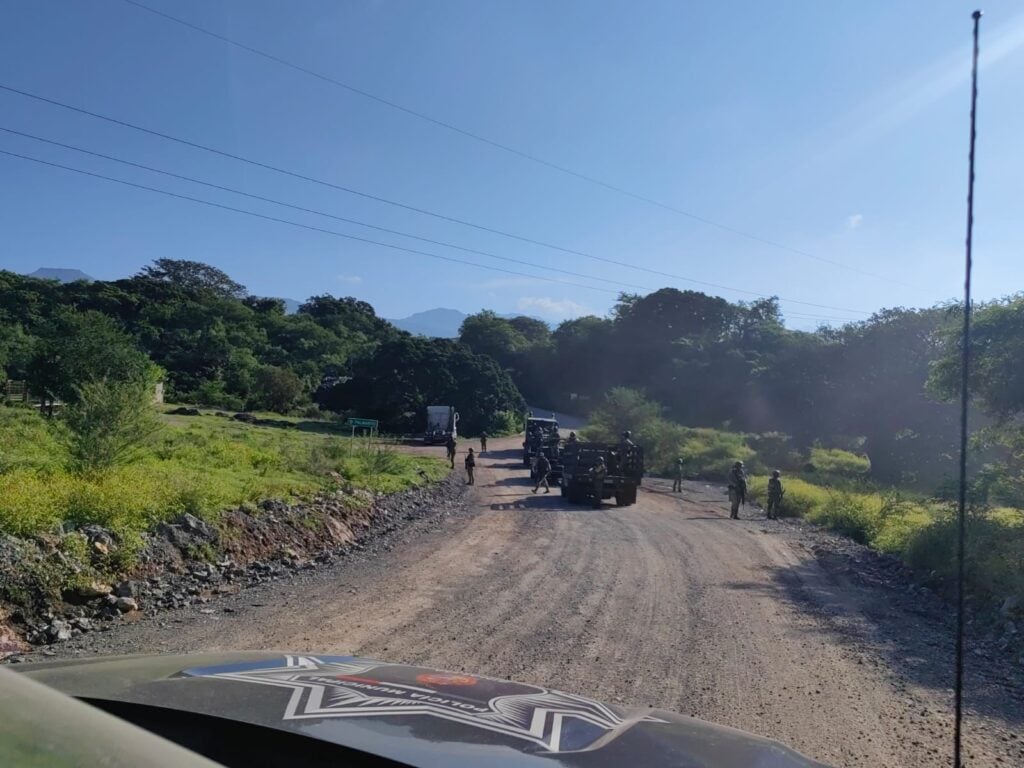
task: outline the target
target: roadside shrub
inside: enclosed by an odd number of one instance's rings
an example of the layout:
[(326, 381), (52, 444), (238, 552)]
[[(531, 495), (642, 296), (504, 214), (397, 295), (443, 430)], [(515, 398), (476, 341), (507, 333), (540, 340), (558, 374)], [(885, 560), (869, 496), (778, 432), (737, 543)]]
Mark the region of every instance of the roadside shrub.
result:
[[(972, 597), (986, 602), (999, 603), (1009, 597), (1016, 597), (1024, 601), (1024, 521), (1020, 521), (1020, 514), (1008, 517), (1001, 514), (973, 513), (968, 519), (966, 546), (967, 580)], [(947, 510), (933, 520), (931, 524), (919, 529), (909, 538), (904, 560), (920, 575), (948, 594), (954, 593), (956, 576), (957, 518), (952, 510)]]
[(98, 472), (128, 461), (137, 454), (143, 444), (161, 428), (152, 400), (150, 384), (146, 381), (110, 381), (99, 379), (86, 382), (76, 387), (77, 401), (66, 409), (63, 419), (68, 429), (67, 442), (70, 467), (74, 472), (85, 473)]
[(877, 511), (873, 509), (869, 498), (862, 495), (841, 491), (831, 491), (825, 504), (818, 505), (807, 514), (807, 518), (812, 522), (819, 524), (863, 544), (869, 544), (880, 529), (880, 519)]
[[(782, 477), (785, 491), (780, 515), (787, 517), (809, 517), (811, 513), (827, 504), (829, 500), (829, 492), (825, 489), (800, 479)], [(767, 476), (754, 476), (748, 480), (748, 497), (764, 506), (767, 502)]]
[(0, 530), (19, 535), (27, 535), (56, 528), (62, 522), (62, 496), (59, 478), (32, 468), (17, 468), (0, 474)]
[(686, 436), (679, 447), (679, 455), (684, 459), (687, 473), (710, 479), (725, 479), (734, 461), (738, 460), (746, 462), (748, 472), (756, 472), (762, 468), (756, 458), (756, 454), (746, 443), (742, 434), (725, 432), (707, 428), (685, 429)]
[(871, 465), (868, 457), (840, 449), (830, 448), (812, 447), (810, 451), (808, 471), (824, 477), (839, 478), (860, 478), (866, 476), (870, 471)]

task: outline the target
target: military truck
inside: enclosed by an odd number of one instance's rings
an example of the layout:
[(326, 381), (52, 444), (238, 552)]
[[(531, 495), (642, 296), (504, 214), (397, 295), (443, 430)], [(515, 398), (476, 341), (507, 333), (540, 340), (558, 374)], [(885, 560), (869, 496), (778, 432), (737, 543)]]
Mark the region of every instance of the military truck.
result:
[[(572, 447), (568, 447), (563, 451), (562, 462), (561, 494), (571, 503), (583, 503), (589, 499), (595, 507), (599, 507), (604, 499), (614, 498), (618, 506), (627, 506), (636, 503), (637, 489), (641, 483), (644, 472), (643, 448), (635, 445), (612, 445), (603, 443), (579, 442)], [(592, 471), (600, 457), (604, 458), (607, 470), (599, 498), (595, 492)]]
[(529, 416), (526, 421), (525, 438), (523, 444), (523, 465), (531, 470), (539, 450), (544, 449), (547, 453), (550, 460), (557, 452), (560, 439), (558, 421), (553, 418), (542, 418)]

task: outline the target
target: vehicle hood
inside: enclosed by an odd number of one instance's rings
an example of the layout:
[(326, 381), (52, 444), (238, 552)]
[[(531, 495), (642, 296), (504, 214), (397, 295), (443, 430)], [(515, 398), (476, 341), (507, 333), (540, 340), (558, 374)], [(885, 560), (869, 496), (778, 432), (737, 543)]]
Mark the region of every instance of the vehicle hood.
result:
[(483, 766), (673, 766), (677, 768), (807, 768), (820, 765), (771, 740), (656, 709), (620, 707), (534, 685), (348, 656), (262, 652), (238, 652), (180, 655), (112, 657), (26, 665), (19, 670), (28, 677), (77, 698), (170, 709), (230, 720), (357, 749), (421, 768), (468, 764)]

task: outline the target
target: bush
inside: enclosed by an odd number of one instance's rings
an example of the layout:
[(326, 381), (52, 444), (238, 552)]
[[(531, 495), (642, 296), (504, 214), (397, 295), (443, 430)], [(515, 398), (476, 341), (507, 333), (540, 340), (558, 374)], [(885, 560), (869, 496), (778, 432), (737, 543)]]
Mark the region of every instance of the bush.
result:
[(237, 411), (244, 410), (245, 402), (242, 398), (227, 392), (225, 388), (225, 383), (221, 380), (209, 380), (204, 382), (192, 392), (184, 395), (179, 399), (199, 405)]
[(290, 411), (303, 392), (304, 387), (301, 379), (292, 370), (268, 365), (258, 369), (255, 376), (254, 392), (251, 404), (254, 409), (263, 409), (278, 413), (286, 413)]
[[(814, 511), (827, 505), (829, 498), (829, 492), (825, 489), (800, 479), (783, 477), (783, 481), (785, 492), (780, 515), (790, 517), (809, 517)], [(748, 482), (748, 497), (764, 506), (767, 501), (767, 476), (753, 476)]]
[(862, 544), (870, 544), (881, 528), (881, 521), (877, 509), (873, 509), (872, 501), (869, 496), (841, 491), (828, 492), (828, 500), (823, 504), (817, 506), (806, 515), (809, 520), (850, 538)]
[(679, 456), (684, 459), (687, 474), (710, 479), (726, 479), (733, 463), (738, 460), (744, 461), (748, 472), (754, 472), (761, 468), (755, 453), (746, 443), (743, 434), (726, 432), (705, 428), (685, 429), (686, 435), (678, 450)]
[[(997, 604), (1010, 597), (1016, 597), (1024, 602), (1024, 562), (1021, 554), (1024, 550), (1024, 520), (1019, 512), (1009, 516), (998, 513), (972, 513), (968, 519), (966, 544), (967, 580), (971, 596), (983, 602)], [(909, 538), (904, 559), (913, 569), (949, 594), (953, 594), (956, 581), (957, 520), (951, 509), (938, 516), (928, 525), (919, 529)]]
[(152, 402), (151, 387), (148, 381), (108, 381), (100, 379), (83, 383), (76, 388), (77, 401), (67, 408), (62, 417), (68, 429), (67, 442), (70, 468), (77, 473), (95, 473), (129, 461), (161, 426)]
[(816, 446), (811, 448), (810, 453), (808, 471), (823, 477), (830, 478), (848, 479), (865, 477), (870, 471), (871, 465), (868, 457), (839, 449), (828, 449)]

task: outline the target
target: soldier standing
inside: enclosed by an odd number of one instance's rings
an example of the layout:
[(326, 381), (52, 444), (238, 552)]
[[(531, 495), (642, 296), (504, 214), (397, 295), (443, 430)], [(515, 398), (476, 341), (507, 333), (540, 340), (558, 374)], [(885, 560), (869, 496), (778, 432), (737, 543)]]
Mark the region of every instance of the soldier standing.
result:
[(454, 435), (450, 434), (446, 442), (447, 456), (451, 464), (451, 468), (454, 469), (455, 465), (456, 447), (456, 440)]
[(536, 474), (536, 483), (532, 493), (536, 493), (542, 484), (545, 488), (545, 493), (550, 493), (550, 488), (548, 482), (548, 476), (551, 470), (551, 464), (545, 452), (541, 451), (538, 455), (535, 465), (534, 470)]
[(590, 469), (590, 474), (593, 484), (593, 491), (594, 497), (593, 504), (594, 508), (600, 508), (602, 502), (604, 483), (607, 473), (607, 468), (603, 456), (599, 456), (597, 463)]
[(684, 459), (680, 457), (676, 459), (675, 475), (672, 490), (674, 492), (682, 492), (682, 487), (684, 464)]
[(747, 480), (744, 470), (744, 465), (742, 461), (736, 461), (733, 466), (730, 472), (730, 488), (733, 492), (730, 494), (731, 508), (730, 518), (734, 519), (738, 519), (739, 506), (746, 503)]
[(738, 519), (738, 514), (740, 503), (740, 497), (735, 484), (731, 483), (728, 486), (728, 497), (730, 504), (730, 519)]
[(473, 449), (471, 446), (468, 450), (465, 460), (465, 466), (467, 474), (467, 485), (474, 485), (475, 458)]
[(773, 470), (770, 478), (768, 482), (767, 497), (767, 505), (766, 514), (768, 519), (777, 519), (781, 508), (781, 504), (785, 491), (780, 479), (780, 470)]
[(482, 432), (480, 436), (480, 450), (481, 454), (487, 451), (487, 438), (488, 437), (486, 432)]
[(574, 447), (578, 443), (578, 439), (576, 433), (572, 430), (566, 443), (566, 447), (569, 448)]

